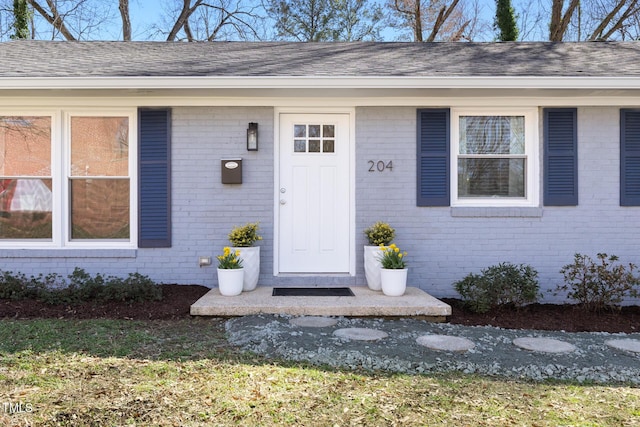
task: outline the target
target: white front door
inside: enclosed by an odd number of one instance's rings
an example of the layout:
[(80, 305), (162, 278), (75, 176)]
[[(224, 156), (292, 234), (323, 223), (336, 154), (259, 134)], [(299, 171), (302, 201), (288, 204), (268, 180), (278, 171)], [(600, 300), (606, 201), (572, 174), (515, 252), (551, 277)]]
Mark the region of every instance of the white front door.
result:
[(279, 207), (279, 248), (278, 269), (280, 273), (348, 273), (350, 266), (350, 124), (349, 114), (280, 114), (280, 143), (279, 183), (276, 202)]

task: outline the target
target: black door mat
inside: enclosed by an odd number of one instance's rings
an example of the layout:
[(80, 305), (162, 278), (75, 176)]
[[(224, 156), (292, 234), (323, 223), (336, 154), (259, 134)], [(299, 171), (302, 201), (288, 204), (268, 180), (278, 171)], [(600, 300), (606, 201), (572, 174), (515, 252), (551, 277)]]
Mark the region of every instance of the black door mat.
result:
[(273, 289), (272, 296), (355, 296), (349, 287), (333, 287), (329, 288), (313, 287), (285, 287), (277, 288), (277, 287)]

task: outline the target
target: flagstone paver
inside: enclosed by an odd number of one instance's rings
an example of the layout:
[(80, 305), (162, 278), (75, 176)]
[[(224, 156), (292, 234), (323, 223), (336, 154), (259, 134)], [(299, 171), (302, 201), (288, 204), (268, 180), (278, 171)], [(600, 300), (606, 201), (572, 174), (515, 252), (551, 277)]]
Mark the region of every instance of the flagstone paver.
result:
[(343, 338), (352, 340), (363, 341), (375, 341), (383, 339), (388, 337), (388, 334), (382, 331), (374, 329), (366, 328), (342, 328), (334, 331), (334, 335)]
[(434, 350), (447, 351), (464, 352), (473, 349), (476, 345), (470, 340), (465, 338), (447, 335), (424, 335), (417, 338), (416, 341), (418, 344)]
[(615, 340), (609, 340), (605, 341), (605, 344), (613, 348), (617, 349), (631, 352), (636, 353), (640, 353), (640, 340), (628, 339), (617, 339)]
[(535, 352), (554, 353), (567, 353), (575, 351), (576, 347), (573, 345), (564, 341), (550, 338), (530, 337), (525, 337), (521, 338), (517, 338), (513, 340), (513, 344), (521, 348)]

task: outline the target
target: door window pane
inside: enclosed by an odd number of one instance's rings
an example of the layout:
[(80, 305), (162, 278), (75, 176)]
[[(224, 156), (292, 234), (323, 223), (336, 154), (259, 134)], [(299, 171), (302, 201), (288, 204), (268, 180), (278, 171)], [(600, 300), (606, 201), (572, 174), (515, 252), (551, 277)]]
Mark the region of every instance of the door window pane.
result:
[(308, 126), (309, 132), (309, 137), (314, 138), (322, 137), (320, 131), (321, 127), (320, 125), (310, 125)]
[(294, 125), (294, 137), (299, 138), (306, 138), (306, 125)]
[(335, 145), (334, 140), (325, 140), (323, 143), (323, 152), (326, 153), (333, 153), (335, 149)]
[(128, 179), (72, 179), (71, 184), (71, 211), (72, 239), (128, 239), (130, 235), (129, 223), (130, 215), (129, 209), (130, 187)]
[(335, 125), (328, 125), (324, 124), (320, 125), (308, 125), (296, 124), (294, 127), (294, 152), (299, 153), (335, 153)]
[(306, 141), (304, 140), (295, 140), (294, 143), (294, 152), (300, 153), (301, 151), (302, 153), (306, 152)]
[(309, 143), (309, 152), (313, 152), (318, 153), (320, 152), (320, 141), (318, 140), (310, 140)]
[(334, 138), (335, 136), (335, 126), (333, 125), (323, 125), (323, 135), (321, 135), (325, 138)]

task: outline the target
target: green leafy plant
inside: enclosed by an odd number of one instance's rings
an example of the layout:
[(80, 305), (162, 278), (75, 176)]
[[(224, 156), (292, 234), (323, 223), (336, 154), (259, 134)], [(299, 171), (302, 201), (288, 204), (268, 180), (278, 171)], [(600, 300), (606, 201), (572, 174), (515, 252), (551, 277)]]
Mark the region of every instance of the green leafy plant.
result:
[(395, 229), (391, 227), (388, 223), (378, 221), (368, 228), (363, 231), (367, 237), (369, 244), (377, 246), (380, 245), (388, 245), (392, 242), (395, 237)]
[(383, 252), (380, 260), (383, 269), (402, 269), (406, 268), (406, 263), (405, 258), (408, 252), (401, 252), (399, 248), (394, 244), (392, 244), (389, 246), (380, 245), (380, 250), (384, 251)]
[(640, 278), (633, 273), (638, 268), (632, 263), (625, 265), (615, 263), (620, 259), (616, 256), (603, 253), (597, 253), (597, 262), (586, 255), (576, 253), (572, 264), (565, 265), (560, 271), (564, 277), (564, 284), (557, 287), (556, 292), (562, 291), (567, 292), (567, 297), (578, 302), (584, 309), (592, 311), (599, 311), (605, 308), (611, 308), (617, 306), (628, 297), (634, 298), (639, 296)]
[(262, 237), (258, 233), (259, 225), (258, 221), (254, 223), (248, 223), (243, 226), (234, 227), (230, 233), (229, 232), (228, 238), (232, 246), (237, 247), (250, 247), (254, 245), (256, 241), (262, 240)]
[(230, 247), (224, 247), (223, 254), (217, 257), (218, 261), (218, 268), (223, 269), (238, 269), (242, 268), (242, 260), (243, 259), (239, 258), (240, 254), (240, 250), (232, 251)]
[(129, 274), (128, 278), (124, 279), (112, 276), (105, 277), (99, 274), (91, 276), (82, 269), (76, 268), (66, 282), (62, 276), (54, 274), (27, 277), (20, 273), (3, 272), (0, 276), (0, 298), (17, 300), (26, 299), (36, 299), (48, 304), (75, 304), (87, 301), (122, 301), (126, 302), (160, 300), (162, 299), (162, 288), (146, 276), (137, 273)]
[(483, 313), (497, 307), (510, 305), (517, 307), (536, 302), (540, 296), (538, 280), (537, 281), (538, 272), (530, 266), (522, 264), (518, 265), (506, 262), (483, 269), (479, 275), (472, 273), (454, 284), (454, 288), (461, 296), (466, 305), (474, 312)]

